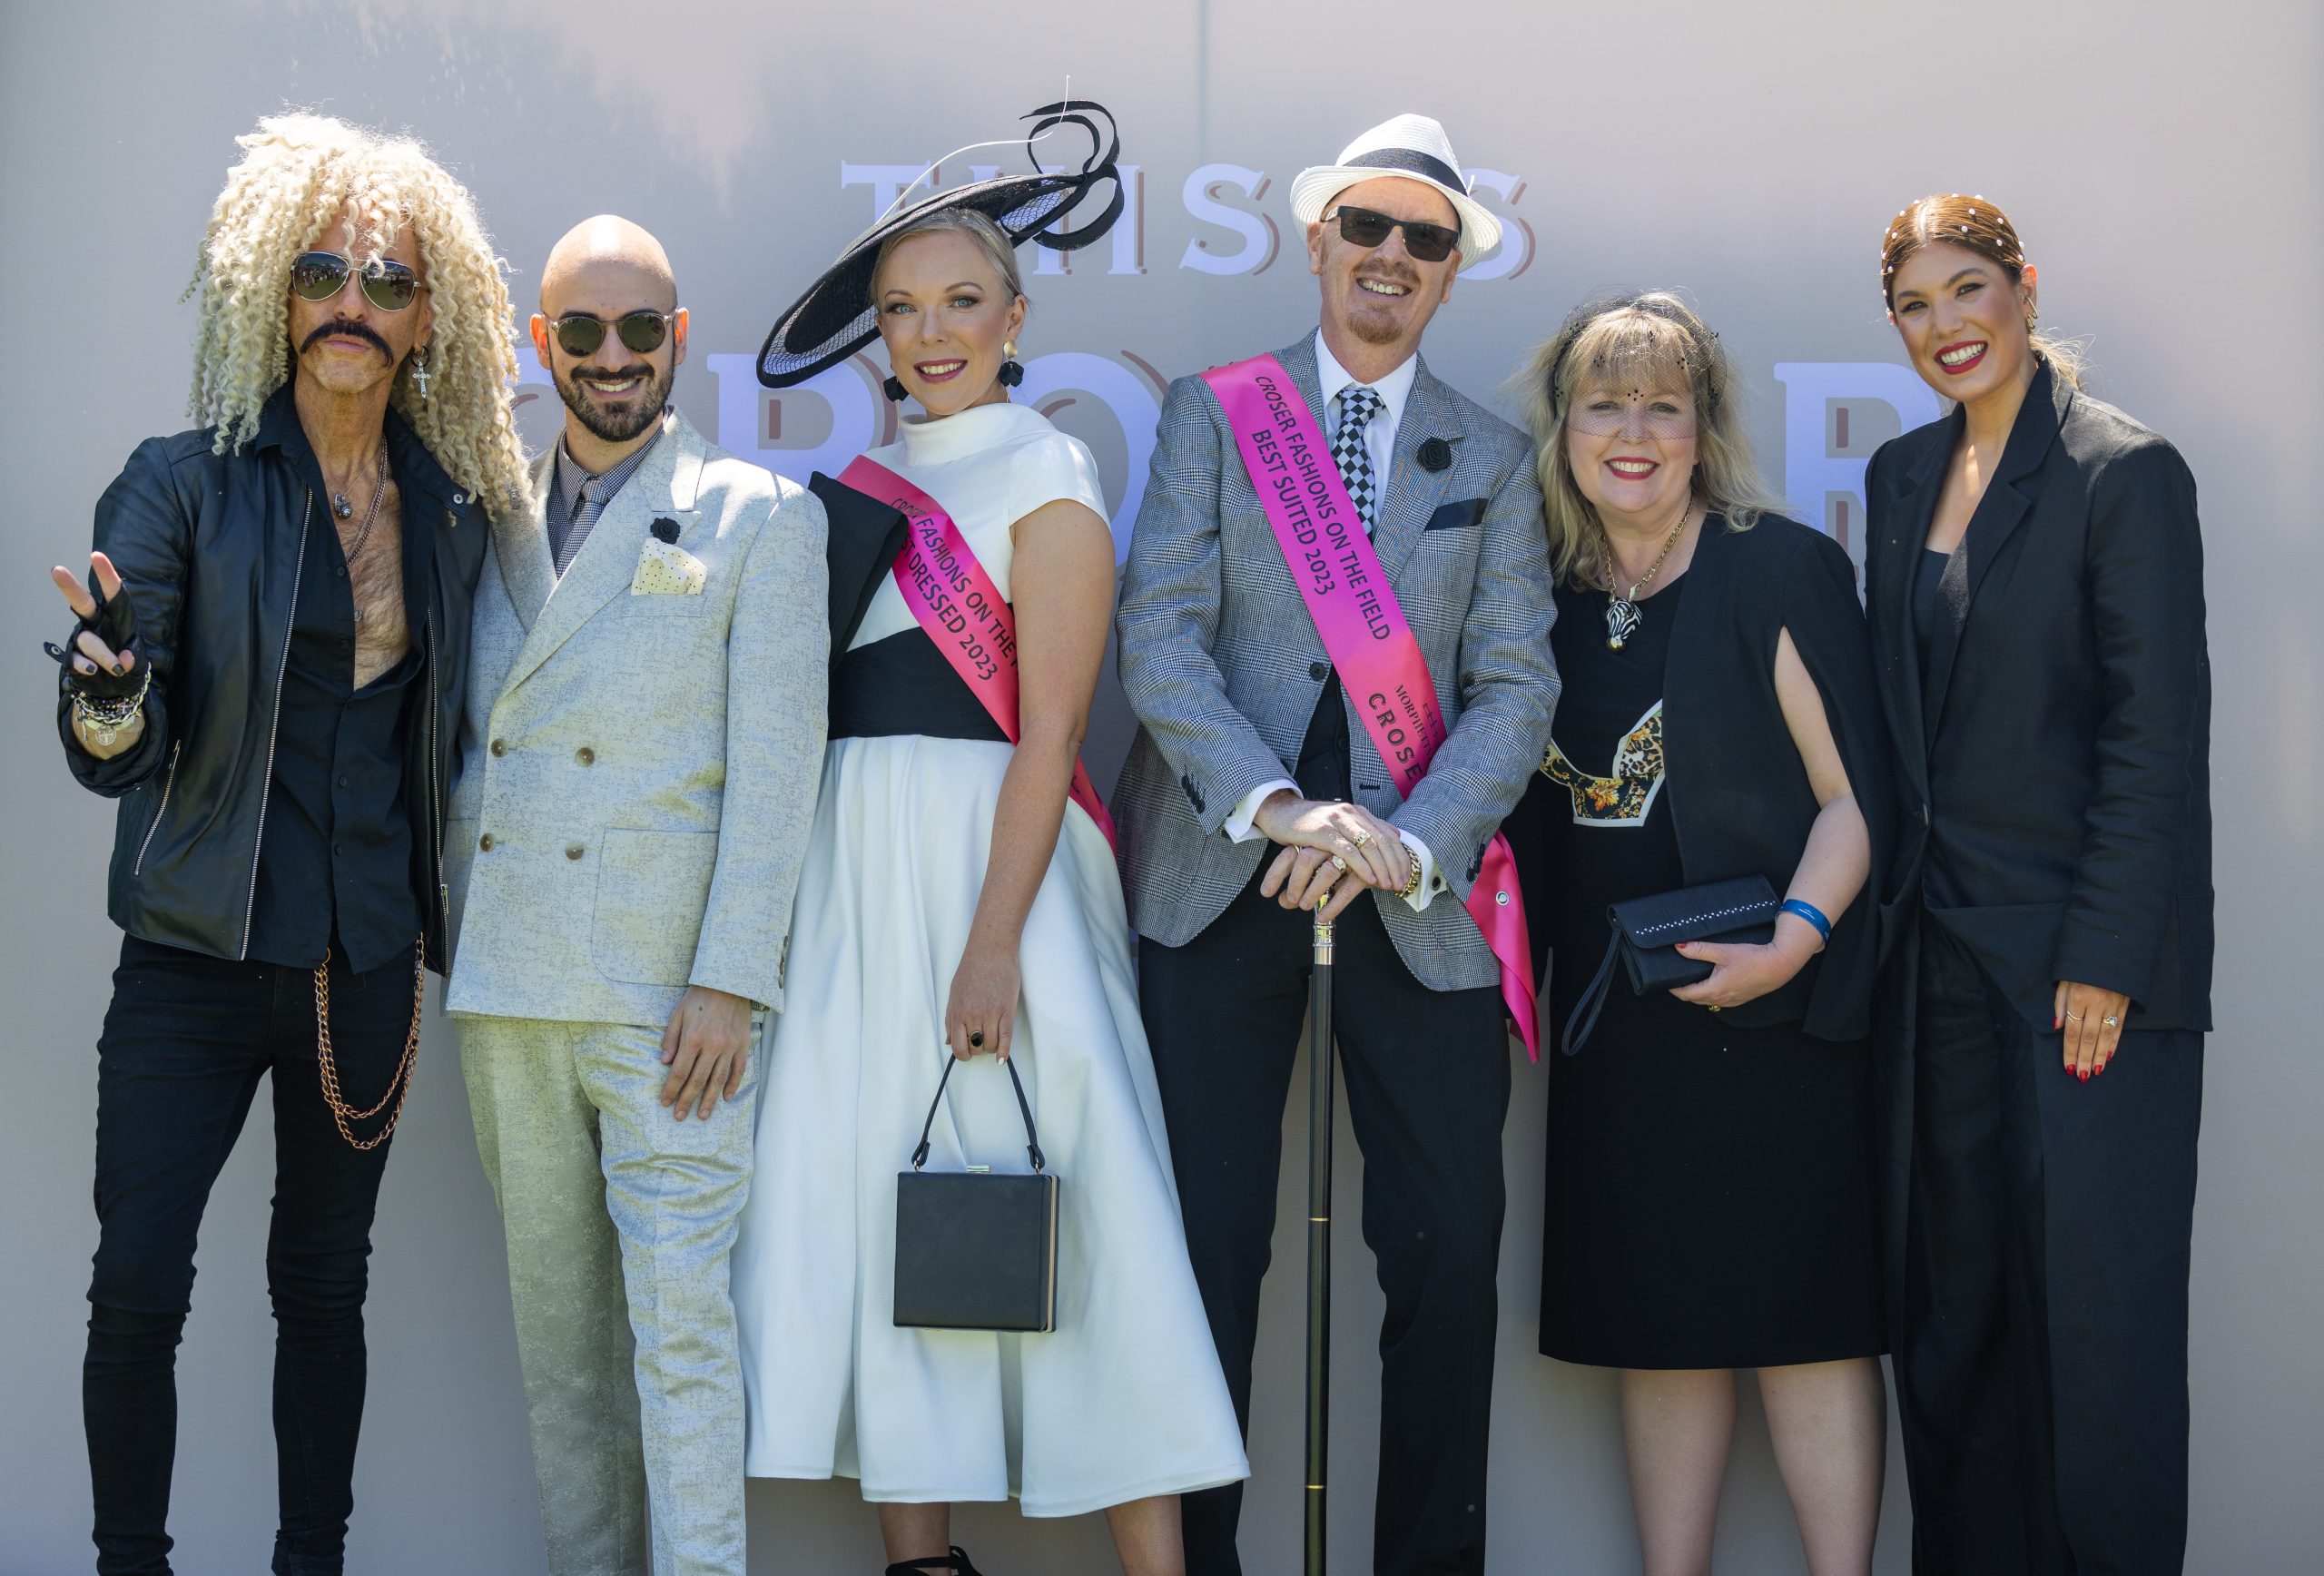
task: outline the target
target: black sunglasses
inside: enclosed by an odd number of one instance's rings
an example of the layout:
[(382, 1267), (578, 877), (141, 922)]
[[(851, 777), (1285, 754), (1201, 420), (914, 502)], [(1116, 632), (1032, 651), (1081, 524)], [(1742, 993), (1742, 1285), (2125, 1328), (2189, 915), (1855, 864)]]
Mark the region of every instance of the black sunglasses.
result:
[(1444, 261), (1459, 242), (1460, 230), (1430, 222), (1402, 221), (1364, 208), (1344, 206), (1335, 211), (1342, 239), (1352, 244), (1371, 250), (1384, 243), (1393, 229), (1403, 229), (1406, 251), (1417, 261), (1433, 262)]
[[(662, 347), (675, 312), (666, 314), (643, 310), (624, 315), (612, 325), (621, 343), (635, 353), (647, 354)], [(608, 324), (603, 320), (589, 314), (575, 313), (550, 320), (558, 343), (568, 355), (581, 359), (593, 354), (603, 345)]]
[(290, 290), (303, 300), (319, 302), (332, 299), (343, 290), (351, 275), (359, 273), (363, 295), (375, 306), (385, 311), (399, 311), (408, 308), (423, 288), (413, 270), (399, 261), (384, 261), (365, 264), (359, 271), (346, 256), (315, 250), (300, 255), (291, 264), (290, 278)]

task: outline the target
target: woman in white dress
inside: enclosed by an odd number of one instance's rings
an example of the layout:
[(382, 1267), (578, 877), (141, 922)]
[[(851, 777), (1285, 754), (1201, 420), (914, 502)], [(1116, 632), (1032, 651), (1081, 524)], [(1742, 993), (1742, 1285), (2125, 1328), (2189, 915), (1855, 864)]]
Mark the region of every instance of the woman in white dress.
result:
[[(786, 993), (763, 1076), (754, 1186), (733, 1264), (749, 1409), (747, 1472), (770, 1478), (857, 1477), (879, 1512), (891, 1576), (974, 1571), (949, 1535), (950, 1502), (1017, 1497), (1026, 1516), (1106, 1513), (1122, 1566), (1134, 1576), (1182, 1573), (1177, 1494), (1247, 1476), (1239, 1432), (1188, 1262), (1136, 986), (1123, 899), (1107, 832), (1068, 795), (1113, 606), (1114, 553), (1094, 464), (1086, 448), (1007, 396), (1026, 304), (1009, 237), (980, 211), (936, 201), (870, 237), (872, 294), (894, 378), (929, 413), (870, 457), (935, 499), (1015, 611), (1021, 734), (1013, 747), (916, 621), (882, 559), (852, 635), (836, 627), (832, 735), (790, 942)], [(960, 1059), (934, 1122), (932, 1169), (1028, 1170), (1025, 1128), (1000, 1057), (1015, 1062), (1060, 1192), (1056, 1329), (1030, 1335), (897, 1327), (892, 1321), (897, 1187), (950, 1055)]]

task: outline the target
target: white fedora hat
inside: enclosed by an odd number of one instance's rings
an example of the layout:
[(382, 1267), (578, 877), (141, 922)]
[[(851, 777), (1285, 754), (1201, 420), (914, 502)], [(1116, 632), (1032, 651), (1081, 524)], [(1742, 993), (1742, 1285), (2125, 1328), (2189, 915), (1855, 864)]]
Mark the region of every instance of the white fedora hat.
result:
[(1502, 226), (1497, 218), (1470, 195), (1470, 182), (1462, 172), (1442, 125), (1431, 117), (1402, 113), (1362, 134), (1343, 150), (1335, 164), (1303, 169), (1291, 183), (1290, 199), (1294, 216), (1303, 227), (1316, 222), (1333, 199), (1350, 187), (1367, 181), (1392, 176), (1414, 180), (1440, 189), (1452, 203), (1460, 220), (1461, 271), (1474, 265), (1498, 242)]

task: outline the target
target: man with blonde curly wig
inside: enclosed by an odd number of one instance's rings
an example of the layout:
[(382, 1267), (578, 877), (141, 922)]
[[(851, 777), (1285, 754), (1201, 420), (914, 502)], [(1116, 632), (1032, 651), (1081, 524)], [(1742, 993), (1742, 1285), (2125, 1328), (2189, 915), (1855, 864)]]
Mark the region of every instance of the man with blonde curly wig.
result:
[(88, 586), (61, 566), (53, 575), (78, 621), (61, 660), (60, 733), (74, 777), (119, 804), (108, 909), (126, 935), (99, 1047), (95, 1252), (84, 1392), (100, 1573), (168, 1572), (166, 1519), (175, 1443), (174, 1353), (189, 1305), (196, 1235), (209, 1191), (239, 1135), (261, 1075), (271, 1072), (277, 1180), (267, 1264), (278, 1337), (273, 1394), (281, 1510), (271, 1569), (277, 1573), (340, 1571), (366, 1374), (362, 1312), (376, 1193), (413, 1066), (423, 972), (447, 958), (441, 834), (469, 652), (470, 606), (490, 527), (527, 482), (506, 390), (515, 373), (507, 291), (470, 195), (417, 145), (314, 115), (262, 120), (215, 203), (192, 288), (202, 293), (192, 400), (197, 430), (143, 441), (97, 504)]

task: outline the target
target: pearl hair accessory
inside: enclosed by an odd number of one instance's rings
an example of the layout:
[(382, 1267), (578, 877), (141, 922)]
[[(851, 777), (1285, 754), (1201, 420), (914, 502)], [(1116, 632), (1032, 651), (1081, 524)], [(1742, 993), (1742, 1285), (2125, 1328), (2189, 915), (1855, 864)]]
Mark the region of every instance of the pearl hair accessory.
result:
[[(1956, 192), (1946, 195), (1950, 201), (1970, 204), (1966, 211), (1968, 220), (1989, 226), (1996, 232), (1993, 237), (1999, 261), (2015, 272), (2022, 272), (2026, 266), (2024, 250), (2006, 217), (1997, 210), (1981, 211), (1975, 204), (1986, 202), (1982, 193), (1968, 195)], [(1898, 222), (1905, 219), (1915, 206), (1909, 203), (1894, 216), (1880, 251), (1884, 297), (1896, 265), (1886, 261)], [(1971, 223), (1955, 222), (1956, 234), (1974, 237)]]

